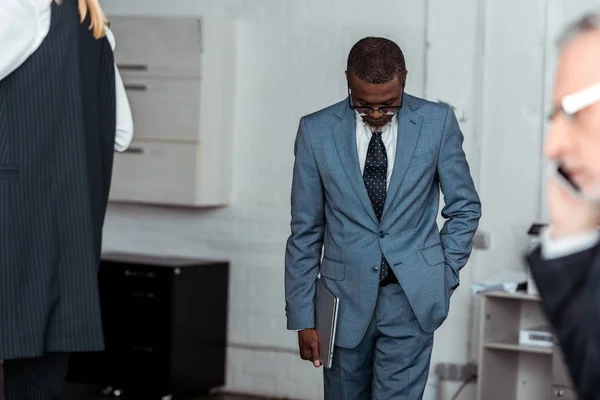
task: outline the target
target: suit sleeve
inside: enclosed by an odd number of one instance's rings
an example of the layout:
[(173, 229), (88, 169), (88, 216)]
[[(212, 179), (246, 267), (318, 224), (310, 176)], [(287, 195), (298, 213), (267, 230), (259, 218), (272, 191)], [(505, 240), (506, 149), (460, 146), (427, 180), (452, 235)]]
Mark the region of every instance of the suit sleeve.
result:
[(116, 133), (117, 120), (116, 103), (116, 79), (114, 65), (114, 56), (108, 41), (102, 41), (102, 50), (99, 68), (99, 87), (98, 112), (99, 118), (98, 123), (98, 127), (100, 135), (101, 153), (102, 154), (104, 187), (103, 188), (103, 204), (104, 210), (106, 210), (111, 185), (114, 156), (114, 145)]
[(291, 330), (314, 328), (314, 300), (316, 283), (320, 262), (325, 226), (325, 200), (323, 186), (306, 126), (305, 120), (301, 119), (295, 143), (295, 158), (291, 196), (291, 234), (287, 242), (285, 261), (285, 288), (287, 323), (287, 328)]
[(446, 266), (450, 268), (451, 272), (448, 276), (448, 285), (452, 290), (459, 286), (459, 271), (468, 261), (472, 248), (472, 240), (478, 226), (481, 215), (481, 204), (472, 179), (468, 163), (462, 147), (463, 141), (463, 136), (453, 111), (447, 106), (437, 171), (445, 203), (441, 213), (442, 217), (446, 220), (440, 232), (443, 247), (446, 260)]
[(597, 388), (600, 379), (600, 246), (595, 247), (560, 258), (544, 259), (539, 248), (528, 256), (528, 262), (540, 294), (546, 314), (555, 331), (574, 384), (581, 399), (600, 399), (600, 392)]

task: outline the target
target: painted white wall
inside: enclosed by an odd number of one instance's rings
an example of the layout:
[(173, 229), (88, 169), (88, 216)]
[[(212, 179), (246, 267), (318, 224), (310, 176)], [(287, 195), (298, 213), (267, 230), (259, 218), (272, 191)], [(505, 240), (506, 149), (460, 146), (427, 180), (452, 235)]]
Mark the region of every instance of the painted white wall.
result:
[[(213, 15), (233, 17), (237, 23), (236, 95), (234, 99), (233, 194), (231, 206), (220, 210), (197, 210), (111, 204), (105, 227), (105, 249), (164, 254), (225, 258), (232, 260), (229, 330), (227, 389), (252, 393), (306, 399), (322, 399), (322, 372), (298, 360), (296, 334), (285, 331), (283, 283), (283, 261), (285, 242), (289, 233), (289, 195), (293, 157), (293, 143), (300, 116), (345, 98), (346, 89), (343, 73), (347, 53), (354, 42), (365, 35), (383, 35), (397, 41), (404, 50), (409, 71), (408, 92), (435, 101), (442, 100), (455, 106), (465, 137), (464, 145), (483, 204), (482, 230), (491, 234), (492, 247), (487, 251), (476, 251), (462, 274), (462, 285), (453, 297), (449, 318), (436, 334), (432, 366), (439, 362), (463, 363), (474, 357), (477, 303), (470, 294), (469, 283), (505, 266), (519, 267), (524, 246), (524, 229), (540, 215), (540, 156), (547, 71), (546, 62), (548, 24), (555, 28), (563, 22), (547, 17), (560, 0), (497, 1), (487, 0), (370, 0), (253, 0), (102, 0), (108, 15)], [(457, 384), (439, 383), (443, 399), (449, 399)], [(471, 386), (460, 399), (474, 399), (474, 392)], [(262, 351), (261, 346), (277, 347), (282, 351)], [(425, 398), (433, 399), (433, 384)]]
[[(477, 0), (462, 0), (458, 1), (430, 0), (428, 4), (427, 33), (427, 65), (425, 85), (425, 97), (430, 100), (447, 102), (453, 106), (465, 139), (463, 146), (468, 159), (475, 184), (479, 189), (479, 184), (481, 133), (479, 120), (481, 91), (481, 58), (478, 54), (478, 48), (483, 44), (478, 37), (481, 7)], [(435, 334), (432, 366), (440, 362), (467, 363), (471, 358), (469, 346), (473, 303), (469, 288), (478, 264), (476, 250), (461, 273), (461, 285), (452, 297), (449, 317)], [(438, 386), (441, 393), (455, 390), (456, 385), (440, 382)], [(437, 223), (441, 227), (444, 222), (440, 215)], [(445, 205), (441, 201), (440, 210)]]

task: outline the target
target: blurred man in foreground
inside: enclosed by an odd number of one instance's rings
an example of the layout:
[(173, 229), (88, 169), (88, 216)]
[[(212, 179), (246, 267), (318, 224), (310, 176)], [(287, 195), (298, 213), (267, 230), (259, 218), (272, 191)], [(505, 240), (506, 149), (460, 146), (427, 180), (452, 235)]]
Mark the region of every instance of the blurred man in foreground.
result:
[(555, 168), (548, 184), (547, 199), (551, 227), (545, 232), (541, 247), (532, 253), (528, 259), (549, 319), (555, 329), (574, 383), (581, 399), (600, 399), (600, 249), (598, 227), (600, 219), (600, 14), (586, 16), (571, 26), (559, 41), (560, 49), (560, 59), (555, 82), (552, 119), (544, 152), (550, 161), (561, 167), (558, 173)]

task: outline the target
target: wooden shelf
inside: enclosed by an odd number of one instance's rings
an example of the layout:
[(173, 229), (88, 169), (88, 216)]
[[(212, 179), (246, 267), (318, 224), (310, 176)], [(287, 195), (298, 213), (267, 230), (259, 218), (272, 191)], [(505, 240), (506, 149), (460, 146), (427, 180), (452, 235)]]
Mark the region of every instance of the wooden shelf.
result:
[(515, 343), (503, 342), (497, 341), (499, 342), (493, 342), (485, 343), (483, 347), (487, 349), (491, 349), (503, 351), (523, 352), (528, 353), (536, 353), (540, 354), (553, 355), (553, 347), (530, 346), (522, 345)]
[(541, 301), (540, 297), (536, 295), (532, 295), (522, 292), (511, 293), (499, 291), (492, 291), (488, 292), (484, 292), (480, 294), (487, 297), (493, 297), (510, 299), (530, 301)]
[(545, 400), (558, 397), (553, 388), (558, 385), (569, 388), (573, 385), (565, 378), (566, 374), (564, 363), (559, 359), (560, 347), (556, 345), (549, 347), (523, 345), (519, 344), (519, 335), (522, 329), (537, 329), (548, 324), (539, 296), (523, 292), (511, 293), (499, 291), (482, 292), (480, 298), (482, 302), (478, 365), (477, 400)]

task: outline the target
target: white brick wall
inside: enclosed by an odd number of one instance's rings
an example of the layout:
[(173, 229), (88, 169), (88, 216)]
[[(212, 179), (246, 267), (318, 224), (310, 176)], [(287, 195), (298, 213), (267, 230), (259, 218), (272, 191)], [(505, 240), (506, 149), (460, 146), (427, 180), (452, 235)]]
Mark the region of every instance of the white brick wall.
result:
[[(439, 361), (464, 362), (470, 358), (473, 301), (467, 288), (473, 278), (516, 259), (508, 254), (521, 246), (514, 238), (515, 225), (526, 225), (538, 215), (539, 148), (542, 132), (542, 119), (545, 28), (545, 9), (557, 6), (557, 0), (509, 0), (501, 2), (481, 0), (301, 0), (162, 0), (103, 0), (107, 14), (191, 15), (226, 15), (237, 20), (237, 83), (234, 114), (234, 187), (231, 207), (214, 210), (198, 210), (119, 205), (110, 205), (105, 228), (105, 249), (222, 258), (231, 260), (229, 339), (227, 389), (260, 394), (306, 399), (322, 399), (322, 373), (298, 359), (296, 334), (285, 331), (283, 280), (284, 247), (289, 231), (289, 195), (293, 157), (293, 144), (299, 117), (344, 98), (346, 89), (343, 73), (348, 50), (355, 41), (366, 35), (385, 35), (397, 41), (404, 49), (409, 71), (408, 91), (435, 101), (442, 100), (456, 105), (466, 139), (465, 148), (484, 201), (482, 228), (493, 234), (493, 251), (476, 254), (461, 276), (463, 284), (453, 298), (450, 317), (436, 335), (432, 365)], [(275, 347), (282, 351), (251, 350), (252, 346)], [(457, 385), (443, 384), (444, 399)], [(474, 398), (472, 387), (462, 398)], [(524, 191), (522, 196), (515, 196), (514, 188)], [(433, 385), (426, 398), (433, 400)], [(506, 218), (508, 208), (513, 217)]]

